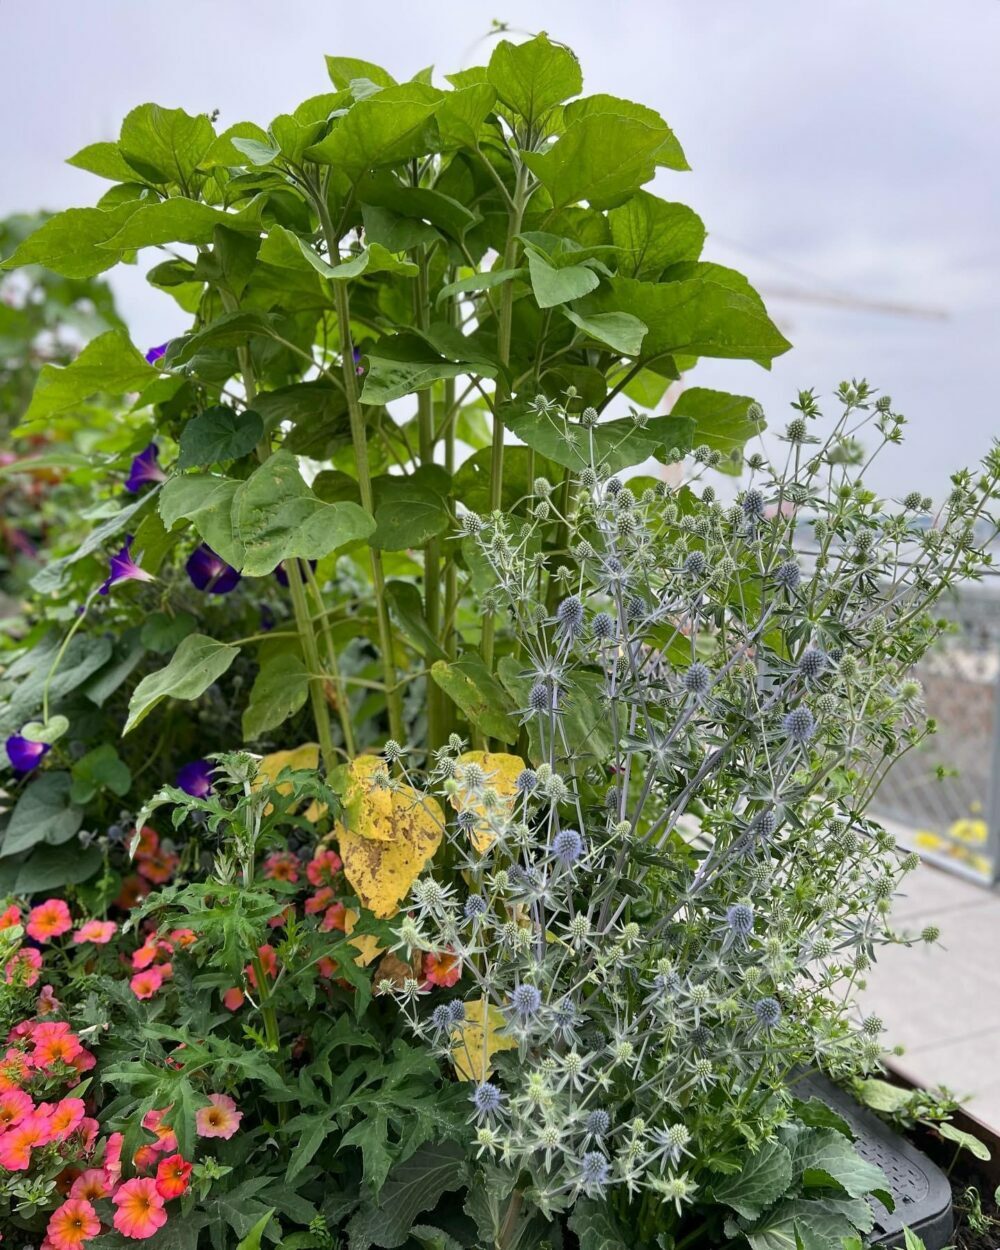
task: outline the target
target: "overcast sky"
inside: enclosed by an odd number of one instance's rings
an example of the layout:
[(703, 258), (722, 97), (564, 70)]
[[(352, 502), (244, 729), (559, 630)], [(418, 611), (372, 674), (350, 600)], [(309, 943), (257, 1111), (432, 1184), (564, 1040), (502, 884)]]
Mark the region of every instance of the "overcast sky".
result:
[[(844, 377), (861, 374), (890, 394), (911, 421), (908, 445), (884, 463), (877, 484), (896, 495), (917, 488), (940, 495), (950, 467), (979, 457), (1000, 429), (995, 381), (1000, 354), (1000, 0), (640, 0), (616, 5), (609, 0), (445, 0), (346, 4), (338, 0), (107, 0), (1, 0), (5, 68), (0, 78), (0, 114), (5, 118), (0, 213), (91, 204), (107, 184), (61, 162), (87, 143), (117, 137), (119, 120), (132, 106), (148, 100), (194, 112), (220, 110), (220, 128), (240, 119), (267, 120), (328, 86), (322, 54), (333, 51), (377, 61), (402, 78), (432, 62), (442, 72), (488, 59), (492, 17), (569, 42), (582, 60), (586, 89), (630, 97), (659, 109), (684, 145), (693, 173), (660, 172), (657, 193), (692, 204), (710, 230), (705, 256), (742, 269), (760, 288), (794, 348), (767, 373), (755, 366), (709, 360), (690, 381), (758, 396), (773, 424), (785, 423), (787, 403), (801, 386), (828, 392)], [(184, 327), (180, 310), (131, 271), (113, 279), (137, 345), (158, 343)], [(942, 310), (947, 320), (888, 315), (796, 301), (779, 293), (787, 289)]]

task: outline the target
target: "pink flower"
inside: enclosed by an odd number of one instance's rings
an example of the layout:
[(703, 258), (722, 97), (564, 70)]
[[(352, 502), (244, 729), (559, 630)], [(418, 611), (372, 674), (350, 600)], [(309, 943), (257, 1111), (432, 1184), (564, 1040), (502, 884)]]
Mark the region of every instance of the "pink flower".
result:
[(279, 852), (266, 857), (263, 866), (263, 874), (265, 878), (286, 881), (293, 884), (298, 881), (299, 873), (299, 862), (296, 856), (288, 852)]
[(0, 930), (4, 930), (21, 924), (21, 915), (20, 910), (17, 906), (12, 904), (4, 911), (0, 915)]
[(193, 1164), (183, 1159), (178, 1152), (160, 1161), (157, 1167), (155, 1182), (157, 1192), (165, 1199), (172, 1199), (184, 1195), (189, 1185)]
[(177, 1150), (177, 1140), (174, 1130), (163, 1122), (166, 1115), (170, 1108), (149, 1110), (143, 1118), (142, 1126), (155, 1134), (157, 1141), (153, 1145), (154, 1150), (161, 1153), (171, 1153)]
[(75, 1178), (70, 1190), (70, 1197), (78, 1197), (93, 1201), (110, 1197), (112, 1187), (104, 1171), (99, 1168), (89, 1168)]
[(223, 1004), (227, 1010), (235, 1012), (245, 1003), (245, 993), (240, 987), (232, 987), (224, 992), (222, 998)]
[(36, 941), (45, 942), (62, 935), (72, 927), (72, 923), (68, 906), (63, 899), (49, 899), (33, 908), (30, 912), (26, 926), (26, 933)]
[(0, 1166), (9, 1171), (26, 1171), (30, 1165), (32, 1149), (48, 1144), (51, 1139), (49, 1117), (34, 1111), (0, 1137)]
[(121, 1175), (121, 1157), (124, 1138), (122, 1133), (118, 1132), (109, 1135), (106, 1141), (103, 1163), (103, 1171), (110, 1185), (117, 1185)]
[(82, 1099), (70, 1097), (61, 1099), (54, 1108), (50, 1117), (52, 1140), (58, 1142), (65, 1141), (81, 1124), (84, 1118), (85, 1110), (85, 1105)]
[(101, 945), (109, 943), (117, 931), (117, 925), (111, 921), (101, 921), (96, 919), (88, 921), (77, 930), (72, 939), (74, 944), (81, 944), (89, 942), (94, 944)]
[(137, 998), (141, 1000), (151, 999), (162, 986), (164, 978), (161, 969), (157, 967), (151, 967), (137, 973), (130, 979), (130, 987)]
[(101, 1226), (94, 1207), (87, 1199), (80, 1197), (70, 1197), (51, 1214), (46, 1230), (46, 1238), (54, 1250), (80, 1250), (86, 1242), (100, 1233)]
[(114, 1228), (126, 1237), (141, 1240), (152, 1236), (168, 1221), (163, 1200), (157, 1192), (153, 1178), (133, 1178), (119, 1187), (112, 1200), (117, 1209), (114, 1216)]
[(52, 1015), (58, 1012), (62, 1006), (56, 997), (52, 985), (44, 985), (39, 993), (36, 1003), (36, 1015), (41, 1016)]
[(229, 1139), (236, 1133), (242, 1118), (242, 1112), (238, 1111), (235, 1101), (230, 1096), (212, 1093), (209, 1097), (210, 1106), (201, 1108), (196, 1114), (196, 1131), (200, 1137)]
[(31, 948), (21, 948), (5, 966), (5, 979), (7, 984), (18, 984), (25, 987), (30, 987), (36, 984), (38, 980), (43, 961), (41, 953), (37, 949)]
[(309, 881), (313, 886), (332, 885), (335, 877), (341, 870), (343, 865), (340, 856), (332, 850), (325, 849), (317, 851), (313, 858), (306, 867), (306, 874)]
[(461, 962), (451, 949), (441, 952), (429, 952), (424, 955), (423, 969), (425, 981), (431, 985), (442, 987), (450, 987), (455, 985), (461, 976)]
[(19, 1124), (35, 1109), (31, 1097), (21, 1089), (10, 1089), (0, 1093), (0, 1133)]

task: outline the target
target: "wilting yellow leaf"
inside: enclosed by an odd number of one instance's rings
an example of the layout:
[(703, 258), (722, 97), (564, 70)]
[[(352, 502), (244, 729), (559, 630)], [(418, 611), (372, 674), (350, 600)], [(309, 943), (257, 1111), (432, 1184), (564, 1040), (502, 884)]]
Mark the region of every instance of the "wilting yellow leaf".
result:
[[(502, 800), (500, 805), (492, 809), (494, 819), (509, 817), (516, 791), (515, 784), (518, 775), (527, 767), (521, 757), (499, 752), (471, 751), (459, 756), (458, 765), (477, 764), (487, 776), (487, 786), (495, 790)], [(456, 810), (460, 811), (467, 806), (480, 818), (470, 836), (476, 850), (483, 855), (489, 848), (494, 836), (490, 829), (490, 814), (479, 800), (467, 803), (457, 794), (451, 801)]]
[(387, 918), (395, 914), (414, 881), (437, 850), (443, 837), (444, 816), (436, 801), (406, 785), (384, 792), (392, 800), (388, 818), (377, 816), (378, 836), (367, 836), (373, 818), (371, 810), (365, 802), (361, 806), (361, 823), (356, 827), (351, 825), (349, 811), (345, 811), (346, 825), (337, 827), (338, 844), (345, 874), (362, 904), (380, 918)]
[[(360, 953), (354, 962), (359, 966), (367, 966), (384, 951), (373, 934), (360, 934), (353, 938), (351, 943)], [(360, 913), (354, 909), (346, 908), (344, 917), (346, 935), (351, 935), (360, 917)]]
[(515, 1039), (500, 1032), (506, 1022), (503, 1015), (497, 1006), (487, 1004), (485, 998), (465, 1003), (465, 1021), (452, 1031), (452, 1058), (458, 1078), (465, 1081), (475, 1080), (480, 1083), (487, 1080), (493, 1071), (491, 1060), (495, 1053), (517, 1048), (517, 1043)]
[(343, 796), (345, 819), (349, 827), (370, 839), (388, 842), (393, 840), (393, 793), (389, 788), (374, 783), (373, 778), (377, 772), (385, 772), (385, 761), (379, 756), (366, 755), (355, 758), (348, 766), (347, 772), (348, 780)]
[[(265, 779), (273, 781), (278, 777), (283, 769), (288, 768), (293, 770), (314, 771), (318, 769), (319, 759), (319, 748), (317, 743), (307, 743), (293, 749), (280, 751), (262, 757), (258, 764), (258, 776), (254, 784), (255, 789), (260, 787)], [(326, 805), (313, 800), (303, 814), (308, 821), (317, 821), (327, 810)], [(286, 782), (278, 786), (279, 793), (286, 795), (291, 793), (293, 784)], [(273, 809), (269, 805), (268, 814)]]

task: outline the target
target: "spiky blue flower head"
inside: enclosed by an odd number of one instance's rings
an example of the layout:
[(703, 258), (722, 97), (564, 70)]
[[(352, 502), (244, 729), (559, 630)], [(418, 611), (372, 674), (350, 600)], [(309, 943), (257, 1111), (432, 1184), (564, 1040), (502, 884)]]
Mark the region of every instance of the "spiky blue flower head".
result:
[(537, 775), (533, 769), (521, 769), (515, 780), (515, 789), (520, 793), (530, 793), (535, 789), (538, 780)]
[(464, 1022), (466, 1015), (466, 1010), (464, 1002), (459, 999), (452, 999), (445, 1005), (448, 1015), (450, 1024), (454, 1026)]
[(554, 1005), (551, 1016), (554, 1025), (557, 1031), (567, 1036), (571, 1035), (573, 1031), (580, 1022), (580, 1015), (577, 1006), (571, 998), (564, 998)]
[(587, 1116), (584, 1122), (585, 1131), (598, 1140), (602, 1139), (609, 1132), (611, 1125), (611, 1118), (608, 1112), (602, 1108), (598, 1108), (591, 1111)]
[(582, 631), (584, 623), (584, 608), (579, 596), (573, 595), (562, 600), (557, 609), (557, 619), (560, 629), (564, 635), (575, 637)]
[(764, 1029), (773, 1029), (781, 1019), (782, 1012), (779, 1002), (773, 997), (768, 996), (757, 1001), (753, 1006), (753, 1012), (760, 1027)]
[(468, 834), (474, 831), (478, 825), (479, 821), (479, 816), (474, 810), (467, 808), (459, 812), (456, 821), (459, 828), (462, 832)]
[(527, 1021), (536, 1015), (541, 1005), (542, 999), (541, 993), (534, 985), (523, 983), (516, 986), (510, 994), (510, 1005), (515, 1015), (522, 1021)]
[(779, 587), (790, 591), (797, 588), (801, 579), (801, 571), (797, 563), (793, 560), (785, 560), (774, 571), (774, 581)]
[(815, 719), (810, 709), (803, 706), (799, 706), (786, 714), (783, 720), (783, 727), (785, 735), (799, 744), (804, 744), (812, 738), (816, 728)]
[(702, 697), (709, 692), (711, 684), (711, 673), (707, 666), (699, 661), (694, 661), (687, 669), (682, 678), (683, 686), (688, 693), (698, 697)]
[(771, 837), (776, 832), (778, 825), (778, 820), (774, 810), (768, 809), (758, 813), (753, 819), (750, 827), (753, 833), (764, 839)]
[(696, 550), (689, 553), (684, 562), (684, 572), (691, 576), (700, 576), (705, 573), (707, 566), (707, 560), (703, 551)]
[(744, 495), (741, 506), (743, 513), (746, 518), (755, 520), (763, 517), (765, 506), (764, 496), (758, 489), (750, 488)]
[(646, 612), (646, 604), (643, 598), (639, 595), (634, 595), (629, 598), (626, 607), (627, 615), (629, 620), (634, 621), (642, 619)]
[(450, 1029), (453, 1023), (450, 1015), (449, 1004), (443, 1003), (434, 1008), (431, 1018), (432, 1024), (436, 1031), (443, 1032)]
[(613, 497), (617, 495), (622, 488), (622, 482), (617, 478), (613, 477), (608, 480), (606, 485), (606, 489), (609, 495)]
[(551, 710), (551, 699), (549, 691), (544, 682), (537, 682), (532, 685), (529, 695), (529, 706), (532, 711), (539, 714), (546, 713)]
[(610, 1163), (600, 1151), (589, 1151), (583, 1157), (580, 1168), (580, 1181), (581, 1185), (587, 1193), (592, 1195), (602, 1192), (608, 1182), (610, 1174)]
[(736, 903), (729, 908), (726, 914), (726, 925), (735, 934), (741, 937), (749, 936), (753, 932), (754, 926), (754, 910), (748, 903)]
[(613, 636), (614, 628), (614, 621), (610, 614), (606, 612), (600, 612), (593, 618), (591, 626), (594, 638), (599, 641), (607, 641)]
[(799, 672), (808, 680), (813, 680), (819, 677), (828, 666), (828, 656), (820, 648), (810, 648), (804, 652), (799, 661)]
[(463, 908), (464, 919), (471, 920), (483, 915), (487, 909), (487, 904), (485, 900), (481, 895), (473, 894), (466, 899)]
[(566, 867), (574, 863), (584, 854), (584, 843), (581, 835), (576, 829), (561, 829), (552, 842), (552, 852), (556, 859)]
[(475, 1108), (477, 1118), (489, 1118), (499, 1113), (502, 1107), (504, 1099), (504, 1094), (497, 1086), (489, 1082), (484, 1082), (477, 1085), (471, 1096), (471, 1100)]

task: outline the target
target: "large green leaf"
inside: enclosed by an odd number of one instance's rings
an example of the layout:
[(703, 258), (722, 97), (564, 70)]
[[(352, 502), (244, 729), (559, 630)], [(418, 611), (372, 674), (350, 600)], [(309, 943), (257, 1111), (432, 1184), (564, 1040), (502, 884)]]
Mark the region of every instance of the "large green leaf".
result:
[(259, 229), (260, 201), (254, 201), (240, 212), (230, 213), (198, 201), (182, 197), (172, 197), (162, 201), (144, 204), (128, 215), (118, 231), (100, 246), (119, 252), (173, 243), (204, 245), (211, 243), (217, 227), (255, 232)]
[(472, 652), (450, 662), (438, 661), (431, 666), (431, 674), (435, 682), (457, 705), (472, 725), (488, 736), (509, 744), (517, 741), (518, 725), (513, 715), (515, 705), (504, 689), (492, 676), (481, 659)]
[(581, 1199), (574, 1205), (572, 1213), (568, 1221), (568, 1227), (579, 1236), (580, 1250), (628, 1250), (631, 1240), (620, 1227), (608, 1204), (590, 1199)]
[(576, 56), (565, 45), (553, 44), (544, 33), (517, 45), (503, 39), (494, 50), (486, 72), (489, 83), (495, 88), (498, 97), (530, 126), (539, 121), (556, 105), (579, 93), (582, 88), (582, 74)]
[(275, 728), (302, 708), (308, 695), (308, 672), (299, 655), (285, 651), (264, 659), (251, 689), (249, 701), (242, 718), (243, 736), (248, 741), (253, 741)]
[(661, 136), (661, 142), (655, 154), (656, 165), (683, 172), (690, 168), (679, 143), (670, 128), (657, 112), (647, 106), (603, 93), (598, 93), (574, 101), (566, 107), (564, 120), (567, 127), (586, 118), (600, 116), (641, 121), (657, 131)]
[(683, 204), (667, 202), (646, 191), (639, 191), (623, 205), (607, 214), (613, 241), (621, 250), (618, 272), (627, 277), (656, 280), (668, 266), (683, 261), (698, 260), (706, 235), (704, 224), (695, 212)]
[(671, 416), (690, 418), (694, 423), (692, 441), (695, 446), (704, 444), (729, 456), (738, 458), (747, 441), (764, 430), (764, 421), (749, 415), (754, 402), (751, 398), (698, 387), (694, 387), (681, 393), (671, 410)]
[(36, 573), (31, 582), (33, 588), (43, 594), (53, 593), (61, 587), (66, 570), (81, 560), (102, 550), (108, 540), (123, 532), (139, 513), (149, 506), (149, 494), (135, 500), (105, 519), (93, 529), (74, 551), (64, 556), (51, 560)]
[(629, 357), (638, 357), (648, 328), (643, 321), (627, 312), (594, 313), (585, 315), (573, 309), (563, 308), (563, 314), (575, 325), (591, 338), (612, 347), (616, 352)]
[(273, 225), (259, 251), (260, 260), (279, 267), (305, 271), (312, 270), (327, 278), (344, 281), (364, 275), (385, 272), (411, 277), (419, 271), (416, 265), (394, 255), (379, 243), (371, 242), (357, 256), (332, 266), (303, 239), (283, 226)]
[(328, 55), (325, 59), (329, 76), (335, 87), (342, 89), (348, 88), (353, 80), (366, 79), (380, 87), (389, 87), (395, 85), (396, 80), (385, 70), (374, 63), (353, 57), (335, 56)]
[(229, 478), (202, 474), (174, 476), (164, 484), (160, 494), (159, 513), (167, 531), (184, 522), (190, 523), (206, 543), (223, 559), (238, 568), (244, 552), (235, 537), (231, 520), (232, 504), (241, 483)]
[(375, 527), (370, 539), (372, 547), (389, 550), (402, 550), (425, 545), (427, 541), (447, 529), (451, 521), (448, 505), (450, 477), (442, 468), (422, 465), (410, 475), (383, 475), (373, 481)]
[(27, 895), (52, 891), (68, 885), (81, 884), (102, 868), (103, 858), (100, 848), (93, 846), (85, 848), (77, 844), (69, 854), (65, 846), (45, 844), (37, 845), (32, 851), (21, 856), (0, 860), (0, 893), (14, 895)]
[(539, 307), (548, 308), (567, 303), (584, 296), (598, 286), (600, 281), (598, 273), (584, 265), (580, 265), (558, 268), (552, 266), (545, 258), (533, 251), (527, 253), (528, 266), (533, 293)]
[(425, 154), (435, 146), (435, 135), (432, 125), (433, 116), (444, 94), (426, 84), (411, 82), (387, 87), (358, 101), (323, 140), (308, 149), (307, 155), (314, 160), (331, 165), (340, 173), (356, 180), (367, 170), (383, 165), (392, 164)]
[(887, 1179), (881, 1169), (863, 1159), (850, 1141), (837, 1131), (831, 1130), (812, 1130), (800, 1138), (795, 1147), (794, 1164), (801, 1172), (805, 1188), (826, 1188), (832, 1185), (842, 1188), (851, 1198), (859, 1198), (873, 1193), (891, 1210), (894, 1204)]
[(157, 376), (157, 371), (150, 366), (124, 333), (112, 329), (90, 341), (76, 359), (66, 366), (47, 364), (41, 369), (30, 404), (22, 419), (24, 423), (45, 420), (73, 408), (98, 392), (113, 395), (140, 389)]
[(491, 289), (510, 280), (528, 277), (528, 270), (524, 268), (514, 268), (475, 273), (443, 286), (437, 295), (437, 304), (454, 295), (469, 292)]
[(443, 1194), (457, 1190), (465, 1185), (466, 1179), (463, 1167), (464, 1153), (457, 1142), (442, 1142), (422, 1146), (408, 1159), (393, 1167), (377, 1198), (366, 1203), (351, 1219), (347, 1227), (350, 1250), (366, 1250), (373, 1245), (390, 1249), (404, 1245), (411, 1227), (420, 1213), (434, 1208)]
[(0, 857), (6, 858), (23, 852), (43, 843), (58, 846), (74, 837), (82, 825), (84, 811), (71, 800), (71, 776), (65, 772), (53, 771), (44, 773), (32, 780), (18, 798), (4, 834)]
[(789, 1190), (792, 1179), (792, 1159), (789, 1150), (779, 1142), (765, 1142), (757, 1152), (746, 1157), (740, 1172), (713, 1182), (712, 1188), (716, 1200), (732, 1208), (745, 1218), (754, 1219)]
[(170, 183), (186, 188), (199, 163), (215, 139), (214, 129), (207, 115), (192, 116), (180, 109), (168, 109), (148, 102), (132, 110), (124, 119), (120, 133), (119, 146), (122, 156), (134, 169), (151, 182), (162, 184)]
[(675, 448), (683, 452), (691, 447), (695, 424), (689, 417), (671, 415), (652, 418), (642, 424), (628, 417), (602, 422), (588, 428), (557, 413), (538, 413), (523, 404), (509, 408), (505, 421), (508, 429), (529, 446), (563, 467), (578, 471), (592, 464), (605, 466), (607, 472), (614, 473), (651, 457), (666, 458), (666, 453)]
[(365, 403), (384, 404), (431, 385), (436, 381), (460, 376), (469, 373), (491, 377), (496, 376), (497, 366), (482, 360), (464, 361), (450, 359), (436, 351), (425, 340), (414, 334), (404, 333), (384, 337), (367, 350), (369, 365), (360, 399)]
[(477, 83), (448, 92), (435, 114), (442, 150), (449, 150), (456, 147), (474, 147), (478, 144), (483, 124), (493, 108), (497, 97), (496, 89), (489, 83)]
[(86, 146), (69, 158), (66, 163), (117, 183), (128, 183), (136, 180), (136, 172), (123, 157), (118, 142), (96, 142)]
[(148, 675), (138, 684), (129, 702), (129, 713), (123, 732), (123, 736), (132, 730), (167, 697), (185, 700), (196, 699), (231, 666), (239, 652), (239, 648), (225, 644), (201, 634), (191, 634), (183, 640), (166, 667)]
[(147, 201), (137, 198), (108, 208), (73, 208), (53, 215), (17, 247), (13, 254), (5, 259), (0, 268), (10, 269), (29, 264), (39, 264), (63, 276), (74, 278), (93, 277), (116, 264), (121, 256), (101, 246), (116, 234), (127, 219)]
[(123, 797), (131, 787), (131, 772), (111, 743), (104, 742), (92, 749), (72, 765), (72, 777), (71, 798), (74, 803), (87, 804), (99, 791), (107, 789), (119, 797)]
[(251, 410), (237, 411), (229, 407), (219, 405), (207, 409), (189, 420), (181, 434), (177, 469), (206, 466), (239, 458), (251, 452), (263, 436), (263, 423), (259, 414)]

